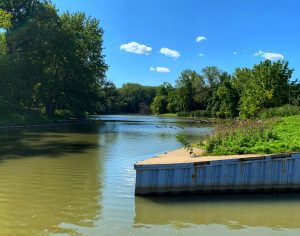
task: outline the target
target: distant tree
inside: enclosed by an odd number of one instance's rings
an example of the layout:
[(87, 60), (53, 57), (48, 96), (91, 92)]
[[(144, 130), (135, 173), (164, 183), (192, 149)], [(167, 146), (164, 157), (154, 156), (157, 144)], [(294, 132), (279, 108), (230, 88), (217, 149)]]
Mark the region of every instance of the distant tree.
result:
[(180, 111), (180, 99), (178, 91), (178, 89), (175, 89), (173, 90), (168, 93), (167, 100), (167, 112), (172, 113), (176, 113)]
[(157, 88), (157, 92), (155, 97), (154, 98), (152, 103), (151, 104), (151, 109), (152, 113), (159, 114), (165, 113), (168, 112), (167, 105), (168, 107), (168, 99), (169, 93), (173, 91), (174, 90), (173, 86), (169, 83), (164, 82), (162, 85)]
[(240, 115), (244, 117), (250, 117), (256, 114), (260, 110), (264, 108), (268, 108), (273, 107), (280, 106), (288, 103), (289, 83), (289, 79), (291, 78), (293, 70), (288, 68), (288, 62), (282, 61), (272, 62), (267, 60), (253, 67), (250, 79), (248, 80), (244, 89), (242, 90), (240, 102)]
[(157, 95), (154, 99), (151, 105), (151, 109), (152, 113), (156, 114), (160, 114), (168, 112), (167, 111), (167, 96), (163, 95)]
[(237, 91), (239, 95), (240, 96), (243, 90), (246, 86), (248, 81), (251, 80), (252, 74), (252, 70), (248, 68), (236, 68), (233, 77), (233, 85)]
[(232, 118), (238, 115), (238, 94), (234, 87), (233, 88), (231, 76), (225, 72), (223, 72), (220, 77), (222, 82), (221, 83), (213, 95), (212, 102), (213, 106), (211, 111), (212, 115), (217, 117), (224, 118)]
[(192, 111), (195, 107), (195, 103), (194, 98), (196, 90), (195, 86), (198, 82), (202, 80), (201, 76), (195, 71), (191, 70), (184, 70), (179, 77), (179, 78), (176, 82), (176, 88), (178, 89), (179, 103), (181, 112), (182, 111)]
[(300, 82), (297, 78), (297, 80), (295, 80), (291, 82), (290, 81), (289, 94), (289, 102), (291, 105), (295, 105), (300, 107)]
[(220, 79), (221, 71), (220, 69), (214, 66), (209, 66), (202, 69), (203, 76), (206, 81), (207, 84), (208, 82), (209, 87), (213, 88), (215, 87), (220, 83)]
[(120, 112), (120, 96), (117, 88), (113, 82), (105, 80), (103, 80), (102, 82), (101, 80), (100, 98), (100, 102), (98, 102), (97, 107), (95, 111), (95, 113), (100, 114), (112, 114)]
[(150, 106), (156, 94), (156, 88), (151, 86), (143, 86), (139, 84), (135, 83), (125, 83), (119, 90), (121, 106), (121, 110), (122, 112), (131, 113), (136, 113), (143, 112), (147, 110), (145, 106)]

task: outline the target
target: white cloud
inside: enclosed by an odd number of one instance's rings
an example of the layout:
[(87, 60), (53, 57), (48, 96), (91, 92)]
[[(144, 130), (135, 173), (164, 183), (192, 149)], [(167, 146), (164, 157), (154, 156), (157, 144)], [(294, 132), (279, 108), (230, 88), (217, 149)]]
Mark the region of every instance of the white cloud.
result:
[(200, 53), (199, 56), (202, 57), (205, 55), (202, 53)]
[(149, 54), (152, 50), (152, 48), (145, 45), (140, 44), (136, 42), (131, 42), (127, 44), (123, 44), (120, 46), (120, 50), (124, 50), (124, 51), (138, 54), (142, 54), (149, 55)]
[(161, 48), (160, 51), (161, 54), (174, 58), (176, 58), (180, 57), (180, 53), (177, 51), (167, 48)]
[(169, 73), (170, 71), (170, 69), (166, 67), (152, 67), (151, 65), (150, 70), (151, 71), (153, 71), (161, 73)]
[(266, 59), (273, 61), (280, 60), (284, 59), (284, 56), (283, 55), (279, 53), (265, 52), (261, 50), (258, 50), (260, 51), (254, 53), (254, 56), (260, 56)]
[(200, 42), (208, 39), (204, 36), (199, 36), (196, 38), (196, 42)]
[(235, 51), (232, 53), (235, 55), (238, 53)]

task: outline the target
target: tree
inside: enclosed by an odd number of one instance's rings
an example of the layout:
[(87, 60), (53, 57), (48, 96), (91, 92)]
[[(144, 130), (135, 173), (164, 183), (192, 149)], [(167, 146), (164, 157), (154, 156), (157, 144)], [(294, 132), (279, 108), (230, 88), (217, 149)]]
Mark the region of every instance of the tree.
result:
[(97, 108), (97, 103), (101, 102), (100, 91), (101, 83), (105, 78), (108, 67), (104, 60), (103, 49), (103, 30), (99, 25), (99, 21), (94, 18), (88, 17), (83, 13), (76, 13), (72, 14), (68, 13), (64, 13), (61, 17), (63, 31), (69, 46), (69, 51), (67, 51), (67, 60), (66, 67), (63, 73), (65, 78), (63, 82), (65, 90), (65, 97), (68, 108), (73, 111), (75, 116), (81, 116), (87, 113), (93, 113)]
[(246, 86), (248, 81), (251, 79), (252, 75), (252, 70), (248, 68), (236, 68), (233, 77), (233, 85), (237, 91), (239, 95), (239, 97)]
[(180, 98), (178, 92), (178, 91), (179, 90), (175, 89), (173, 90), (168, 93), (167, 100), (167, 111), (171, 113), (176, 113), (180, 111)]
[(238, 94), (234, 87), (233, 88), (231, 76), (225, 72), (223, 72), (220, 77), (222, 82), (218, 87), (214, 94), (213, 95), (212, 102), (213, 106), (211, 111), (212, 115), (217, 117), (224, 118), (231, 118), (235, 117), (238, 113)]
[(194, 99), (196, 88), (195, 90), (195, 85), (201, 81), (202, 79), (200, 75), (195, 71), (191, 70), (184, 70), (181, 74), (179, 78), (176, 82), (176, 87), (178, 90), (178, 95), (180, 99), (179, 104), (180, 102), (180, 110), (183, 111), (192, 111), (195, 107), (195, 103)]
[(156, 93), (156, 89), (155, 87), (147, 86), (143, 86), (139, 84), (135, 83), (127, 83), (123, 85), (122, 86), (119, 90), (121, 105), (121, 110), (122, 112), (131, 113), (136, 113), (144, 111), (148, 111), (151, 109), (146, 108), (146, 106), (150, 106), (154, 98)]
[(202, 69), (203, 76), (210, 87), (212, 88), (216, 87), (220, 82), (220, 80), (221, 70), (220, 69), (214, 66), (209, 66)]
[(288, 103), (289, 83), (289, 79), (291, 78), (293, 70), (288, 68), (288, 62), (283, 61), (271, 62), (269, 59), (254, 66), (252, 70), (251, 76), (247, 82), (245, 88), (242, 90), (240, 102), (240, 115), (244, 117), (249, 117), (254, 115), (260, 110), (264, 108), (277, 107)]
[(0, 5), (0, 9), (7, 12), (11, 14), (12, 18), (11, 20), (11, 24), (13, 29), (18, 28), (23, 25), (24, 25), (25, 21), (26, 23), (31, 16), (31, 15), (34, 10), (41, 5), (42, 5), (47, 1), (37, 0), (1, 0)]
[[(100, 102), (104, 102), (101, 96), (102, 83), (105, 79), (105, 75), (108, 67), (105, 62), (102, 48), (103, 40), (103, 30), (99, 25), (99, 21), (87, 16), (83, 13), (65, 13), (60, 16), (54, 6), (47, 1), (37, 0), (4, 0), (0, 2), (0, 7), (11, 15), (12, 23), (10, 28), (6, 31), (4, 36), (6, 47), (3, 47), (3, 37), (1, 34), (0, 43), (1, 54), (7, 48), (7, 52), (9, 59), (18, 70), (13, 71), (20, 71), (14, 74), (12, 81), (14, 85), (13, 94), (21, 99), (17, 102), (24, 108), (20, 112), (45, 109), (47, 116), (51, 118), (55, 116), (55, 112), (60, 109), (68, 109), (75, 117), (81, 117), (88, 113), (95, 113), (101, 106)], [(6, 82), (7, 86), (11, 82)], [(16, 89), (16, 85), (20, 86)]]
[(154, 99), (151, 105), (151, 111), (155, 114), (162, 114), (167, 112), (167, 96), (163, 95), (157, 95)]
[(289, 93), (289, 103), (292, 105), (299, 106), (300, 108), (300, 82), (297, 78), (297, 80), (290, 82)]

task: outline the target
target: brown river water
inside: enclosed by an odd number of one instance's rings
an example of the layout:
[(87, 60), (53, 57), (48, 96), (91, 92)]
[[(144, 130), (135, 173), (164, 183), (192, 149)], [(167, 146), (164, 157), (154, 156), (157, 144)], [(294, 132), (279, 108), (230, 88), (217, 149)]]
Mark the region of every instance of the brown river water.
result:
[(204, 197), (198, 196), (156, 197), (134, 197), (135, 173), (133, 166), (135, 162), (163, 152), (175, 149), (181, 146), (176, 140), (176, 133), (187, 134), (193, 140), (197, 136), (211, 132), (211, 128), (194, 123), (187, 123), (175, 118), (168, 118), (144, 116), (102, 116), (95, 119), (102, 120), (89, 124), (81, 124), (48, 128), (38, 128), (0, 131), (0, 235), (102, 235), (267, 235), (300, 235), (300, 194), (284, 195), (224, 196)]

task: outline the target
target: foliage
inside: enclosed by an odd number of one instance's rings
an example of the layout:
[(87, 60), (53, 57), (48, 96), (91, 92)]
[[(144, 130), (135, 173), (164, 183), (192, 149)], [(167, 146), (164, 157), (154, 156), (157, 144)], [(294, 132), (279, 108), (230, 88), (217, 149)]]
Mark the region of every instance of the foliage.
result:
[(167, 97), (163, 95), (157, 95), (154, 99), (151, 105), (151, 111), (155, 114), (159, 114), (166, 113), (167, 111)]
[(250, 117), (255, 116), (257, 112), (264, 108), (268, 108), (281, 106), (287, 104), (288, 100), (289, 84), (289, 80), (291, 77), (293, 70), (288, 68), (288, 63), (282, 61), (272, 62), (268, 60), (254, 66), (251, 73), (251, 77), (247, 80), (243, 90), (242, 90), (240, 102), (240, 115), (243, 117)]
[(289, 100), (290, 104), (300, 107), (300, 82), (297, 78), (297, 80), (291, 82), (289, 88)]
[(194, 84), (199, 83), (199, 80), (203, 79), (194, 71), (190, 70), (189, 70), (184, 70), (181, 74), (179, 78), (180, 79), (176, 81), (176, 85), (178, 90), (178, 95), (180, 98), (179, 104), (181, 112), (182, 111), (191, 111), (195, 108), (194, 102), (195, 88)]
[(271, 119), (267, 120), (255, 120), (237, 121), (216, 126), (214, 133), (203, 141), (200, 142), (199, 146), (205, 150), (207, 155), (221, 155), (255, 153), (277, 153), (299, 151), (300, 149), (300, 130), (298, 126), (300, 122), (300, 116), (292, 116), (290, 117), (282, 118), (278, 120)]
[(150, 106), (155, 96), (156, 92), (157, 89), (155, 87), (147, 86), (143, 86), (139, 84), (135, 83), (126, 83), (118, 90), (120, 98), (120, 108), (121, 112), (132, 113), (139, 113), (144, 106)]
[(44, 114), (49, 118), (53, 118), (62, 111), (66, 114), (78, 117), (99, 112), (104, 105), (103, 90), (107, 68), (102, 51), (103, 37), (103, 30), (99, 25), (99, 21), (82, 13), (64, 13), (58, 16), (58, 11), (49, 1), (33, 0), (3, 0), (0, 4), (1, 12), (6, 11), (11, 17), (11, 26), (0, 36), (0, 71), (1, 75), (0, 82), (0, 109), (9, 114), (17, 114), (24, 115), (34, 113)]
[(285, 105), (283, 106), (274, 108), (270, 108), (262, 110), (258, 115), (259, 118), (265, 118), (282, 117), (298, 115), (300, 114), (300, 108), (296, 106), (289, 105)]
[(211, 101), (211, 112), (212, 116), (222, 118), (231, 118), (236, 117), (237, 113), (238, 113), (237, 109), (238, 105), (238, 94), (234, 87), (233, 87), (231, 79), (231, 76), (225, 72), (220, 76), (222, 82), (220, 83), (213, 94)]
[(12, 15), (6, 11), (2, 9), (0, 9), (0, 28), (7, 29), (8, 29), (12, 26), (11, 21)]
[(232, 76), (214, 66), (205, 67), (199, 72), (189, 69), (182, 71), (174, 87), (168, 83), (164, 83), (160, 86), (145, 86), (135, 83), (126, 83), (120, 89), (105, 78), (108, 67), (103, 54), (103, 31), (98, 20), (79, 12), (58, 14), (58, 10), (47, 0), (1, 0), (0, 5), (0, 64), (0, 111), (3, 116), (18, 114), (24, 117), (32, 113), (52, 119), (58, 116), (75, 117), (82, 117), (88, 114), (119, 113), (176, 113), (180, 116), (232, 118), (239, 116), (245, 118), (259, 116), (276, 116), (290, 114), (296, 114), (294, 108), (285, 107), (271, 110), (273, 108), (289, 104), (296, 106), (300, 106), (300, 84), (298, 80), (290, 82), (293, 70), (288, 67), (288, 62), (284, 61), (271, 62), (267, 60), (250, 68), (237, 68)]

